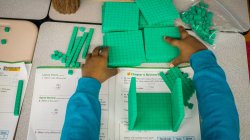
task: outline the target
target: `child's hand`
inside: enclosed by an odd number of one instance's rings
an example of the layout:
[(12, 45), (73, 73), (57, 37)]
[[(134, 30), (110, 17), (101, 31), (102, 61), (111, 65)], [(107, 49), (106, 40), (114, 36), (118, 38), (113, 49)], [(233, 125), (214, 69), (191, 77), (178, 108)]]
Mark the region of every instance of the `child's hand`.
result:
[(181, 34), (181, 38), (180, 40), (167, 37), (164, 38), (167, 42), (176, 47), (179, 48), (180, 52), (180, 55), (172, 61), (170, 65), (171, 67), (179, 65), (179, 64), (189, 62), (190, 58), (192, 54), (202, 50), (206, 50), (208, 48), (198, 40), (192, 36), (188, 34), (188, 33), (183, 27), (179, 27), (180, 33)]
[(101, 82), (101, 83), (113, 76), (117, 74), (118, 72), (118, 70), (116, 69), (111, 69), (107, 68), (108, 50), (107, 46), (100, 51), (100, 47), (98, 47), (93, 50), (92, 54), (88, 54), (86, 58), (86, 62), (82, 67), (82, 76), (85, 77), (89, 77), (94, 78)]

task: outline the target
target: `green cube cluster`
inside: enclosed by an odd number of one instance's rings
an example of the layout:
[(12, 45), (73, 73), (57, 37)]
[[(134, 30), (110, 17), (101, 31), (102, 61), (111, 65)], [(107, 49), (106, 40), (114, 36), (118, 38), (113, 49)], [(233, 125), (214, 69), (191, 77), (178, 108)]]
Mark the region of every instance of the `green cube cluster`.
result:
[(109, 52), (108, 64), (110, 67), (114, 67), (125, 66), (123, 67), (132, 66), (138, 66), (142, 63), (145, 62), (145, 56), (143, 40), (142, 32), (140, 31), (132, 31), (128, 32), (122, 32), (106, 33), (104, 36), (104, 46), (109, 46)]
[(180, 38), (180, 33), (178, 28), (176, 27), (163, 27), (161, 28), (144, 28), (144, 38), (145, 46), (146, 58), (147, 62), (154, 63), (165, 62), (169, 62), (173, 59), (179, 55), (179, 49), (171, 45), (164, 40), (164, 36), (166, 36), (178, 39)]
[(123, 31), (125, 31), (138, 30), (139, 16), (139, 9), (135, 3), (133, 2), (106, 2), (103, 4), (102, 11), (103, 9), (102, 18), (102, 24), (103, 22), (102, 31), (104, 32)]
[(141, 11), (143, 16), (144, 16), (147, 23), (147, 24), (152, 25), (159, 25), (163, 24), (171, 26), (174, 26), (174, 21), (180, 17), (179, 13), (175, 6), (173, 2), (173, 0), (136, 0), (136, 3), (139, 8)]
[(163, 80), (170, 89), (171, 91), (175, 90), (173, 88), (175, 83), (174, 81), (179, 78), (179, 80), (180, 78), (182, 83), (183, 99), (184, 105), (191, 109), (193, 108), (193, 104), (191, 103), (189, 103), (190, 98), (192, 97), (195, 91), (192, 80), (189, 78), (187, 73), (183, 73), (178, 67), (173, 67), (175, 68), (171, 68), (166, 74), (162, 72), (160, 74)]
[[(53, 54), (51, 54), (51, 59), (54, 60), (60, 60), (66, 67), (71, 68), (80, 68), (81, 64), (80, 62), (77, 62), (78, 59), (82, 49), (85, 43), (84, 52), (87, 53), (89, 48), (89, 47), (92, 37), (94, 30), (93, 28), (90, 28), (89, 32), (84, 32), (86, 29), (85, 27), (79, 27), (75, 26), (73, 29), (72, 33), (68, 46), (66, 53), (67, 54), (64, 54), (58, 50), (55, 50)], [(78, 36), (78, 30), (79, 30), (84, 33), (80, 36)], [(69, 70), (68, 74), (71, 75), (73, 74), (73, 70)]]
[(132, 76), (128, 97), (128, 118), (129, 130), (171, 130), (175, 132), (178, 131), (185, 114), (182, 93), (182, 84), (180, 79), (176, 79), (175, 82), (174, 80), (175, 84), (173, 87), (172, 93), (137, 93), (136, 90), (136, 78)]
[(216, 30), (212, 29), (213, 23), (213, 16), (214, 14), (212, 12), (208, 11), (208, 4), (204, 3), (205, 2), (201, 2), (198, 4), (193, 6), (186, 11), (181, 14), (182, 21), (190, 26), (195, 33), (204, 41), (211, 45), (213, 45), (216, 37)]

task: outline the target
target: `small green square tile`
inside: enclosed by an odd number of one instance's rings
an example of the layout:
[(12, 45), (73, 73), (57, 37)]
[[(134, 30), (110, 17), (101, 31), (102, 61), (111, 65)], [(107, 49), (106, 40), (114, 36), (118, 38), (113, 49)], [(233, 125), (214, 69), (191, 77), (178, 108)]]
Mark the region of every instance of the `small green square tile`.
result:
[(164, 27), (162, 28), (144, 28), (144, 36), (145, 46), (146, 56), (147, 62), (154, 63), (164, 63), (169, 62), (173, 59), (179, 55), (179, 49), (171, 45), (164, 40), (164, 37), (167, 36), (175, 38), (180, 38), (180, 33), (178, 28), (176, 27)]
[(103, 42), (104, 46), (108, 46), (109, 48), (109, 52), (108, 65), (111, 67), (119, 67), (126, 66), (130, 67), (134, 66), (138, 66), (142, 63), (145, 62), (145, 54), (143, 41), (142, 32), (140, 31), (132, 31), (128, 32), (124, 32), (106, 33), (103, 40)]
[(103, 22), (102, 29), (103, 32), (121, 31), (125, 31), (138, 30), (139, 18), (139, 9), (135, 3), (133, 2), (105, 2), (103, 5), (103, 9), (102, 18)]
[(6, 39), (2, 39), (1, 42), (2, 45), (6, 45), (7, 44), (7, 40)]
[(10, 32), (10, 27), (6, 27), (4, 28), (5, 32)]

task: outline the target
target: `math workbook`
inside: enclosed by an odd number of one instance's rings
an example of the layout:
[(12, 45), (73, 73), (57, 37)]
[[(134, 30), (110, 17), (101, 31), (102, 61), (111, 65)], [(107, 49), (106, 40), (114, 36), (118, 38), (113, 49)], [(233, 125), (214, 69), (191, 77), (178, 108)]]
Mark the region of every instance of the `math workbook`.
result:
[[(198, 112), (198, 106), (195, 93), (190, 100), (194, 105), (192, 109), (185, 107), (185, 116), (177, 132), (174, 132), (170, 130), (152, 131), (148, 130), (147, 131), (131, 130), (128, 129), (128, 96), (131, 78), (136, 77), (136, 89), (139, 93), (152, 93), (171, 94), (169, 89), (160, 76), (160, 72), (167, 72), (169, 69), (163, 69), (121, 68), (118, 75), (104, 82), (102, 85), (99, 96), (99, 100), (102, 108), (101, 121), (100, 140), (167, 140), (171, 139), (192, 140), (200, 139), (200, 124)], [(48, 139), (59, 140), (64, 122), (67, 103), (70, 97), (74, 94), (77, 84), (78, 79), (81, 77), (81, 69), (74, 69), (74, 74), (69, 76), (67, 68), (37, 68), (36, 73), (31, 114), (28, 137), (29, 140), (41, 140)], [(193, 77), (193, 70), (189, 67), (180, 69), (184, 72), (188, 73), (189, 77)], [(152, 122), (158, 120), (151, 120)]]

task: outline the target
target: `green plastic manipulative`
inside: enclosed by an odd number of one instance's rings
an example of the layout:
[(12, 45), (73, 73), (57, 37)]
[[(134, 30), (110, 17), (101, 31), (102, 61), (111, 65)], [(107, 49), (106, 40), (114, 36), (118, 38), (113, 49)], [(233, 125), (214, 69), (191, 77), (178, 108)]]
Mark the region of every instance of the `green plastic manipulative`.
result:
[(59, 54), (59, 51), (58, 50), (54, 50), (54, 54), (57, 55)]
[(66, 56), (69, 56), (71, 53), (72, 48), (73, 50), (74, 42), (75, 41), (78, 31), (78, 27), (75, 26), (72, 33), (70, 41), (68, 47), (66, 54)]
[(139, 9), (135, 3), (133, 2), (104, 2), (103, 6), (102, 7), (102, 24), (103, 22), (102, 28), (102, 32), (123, 31), (125, 31), (138, 30), (139, 16)]
[(129, 92), (128, 97), (129, 102), (128, 107), (129, 113), (128, 111), (129, 127), (128, 125), (129, 129), (128, 127), (129, 130), (135, 129), (134, 128), (136, 122), (137, 116), (137, 101), (136, 94), (137, 96), (136, 91), (136, 81), (135, 77), (132, 77), (131, 80)]
[(176, 82), (174, 86), (174, 89), (172, 93), (139, 93), (136, 92), (136, 81), (134, 77), (131, 80), (128, 98), (128, 120), (129, 130), (168, 130), (177, 131), (184, 117), (185, 112), (184, 111), (184, 107), (182, 98), (182, 91), (181, 87), (182, 87), (180, 79), (176, 80)]
[(166, 23), (170, 25), (174, 25), (174, 20), (180, 18), (179, 14), (173, 2), (173, 0), (153, 0), (155, 1), (149, 0), (136, 0), (136, 3), (141, 11), (146, 20), (149, 25), (153, 25), (161, 23)]
[(191, 103), (189, 103), (190, 98), (192, 97), (195, 91), (192, 80), (189, 77), (188, 79), (188, 74), (184, 73), (181, 72), (179, 68), (175, 67), (173, 68), (172, 68), (165, 74), (162, 72), (161, 71), (160, 75), (164, 81), (171, 91), (173, 91), (174, 83), (177, 78), (180, 78), (182, 82), (183, 99), (184, 105), (191, 109), (193, 108), (193, 104)]
[(73, 70), (68, 70), (68, 75), (73, 75)]
[(87, 55), (91, 41), (93, 36), (94, 30), (94, 28), (90, 28), (89, 32), (88, 37), (86, 40), (86, 42), (84, 46), (84, 49), (82, 55), (82, 59), (85, 59)]
[(3, 45), (7, 44), (7, 40), (6, 39), (2, 39), (1, 42), (2, 46)]
[(162, 23), (151, 25), (149, 25), (144, 17), (140, 11), (139, 20), (139, 27), (140, 29), (144, 28), (157, 27), (163, 27), (170, 26), (174, 26), (173, 23), (175, 22), (169, 22), (171, 21), (163, 23)]
[(15, 116), (19, 116), (20, 112), (21, 101), (22, 97), (23, 83), (24, 81), (23, 80), (19, 80), (18, 83), (16, 95), (16, 97), (14, 109), (14, 114)]
[(77, 37), (72, 50), (67, 59), (66, 63), (66, 67), (69, 67), (71, 63), (77, 49), (79, 44), (80, 44), (82, 37), (78, 38), (80, 37)]
[(5, 29), (5, 32), (10, 32), (10, 27), (5, 27), (4, 31)]
[(84, 32), (86, 28), (84, 27), (80, 27), (80, 31), (83, 32)]
[(116, 67), (123, 66), (127, 67), (138, 66), (142, 63), (145, 62), (145, 56), (143, 40), (142, 33), (141, 31), (130, 31), (128, 32), (121, 32), (107, 33), (104, 35), (103, 42), (104, 40), (103, 45), (105, 46), (109, 46), (108, 59), (108, 66), (111, 67)]
[(216, 30), (214, 30), (213, 31), (212, 26), (214, 26), (213, 22), (213, 18), (214, 14), (212, 12), (208, 11), (208, 4), (207, 4), (203, 1), (202, 1), (196, 5), (193, 6), (186, 11), (181, 14), (182, 21), (190, 26), (195, 33), (204, 41), (211, 45), (213, 45), (216, 37)]
[(172, 61), (172, 59), (173, 59), (179, 55), (179, 50), (178, 48), (171, 45), (164, 40), (164, 36), (166, 36), (179, 39), (180, 37), (180, 33), (178, 28), (176, 27), (165, 27), (163, 28), (144, 28), (144, 38), (145, 46), (146, 58), (147, 62), (155, 63), (168, 62)]
[(76, 63), (75, 67), (78, 68), (82, 67), (81, 66), (81, 63), (80, 62), (76, 62)]
[(83, 47), (84, 43), (86, 40), (88, 36), (88, 34), (86, 31), (83, 35), (79, 44), (76, 51), (72, 60), (72, 62), (76, 62)]

